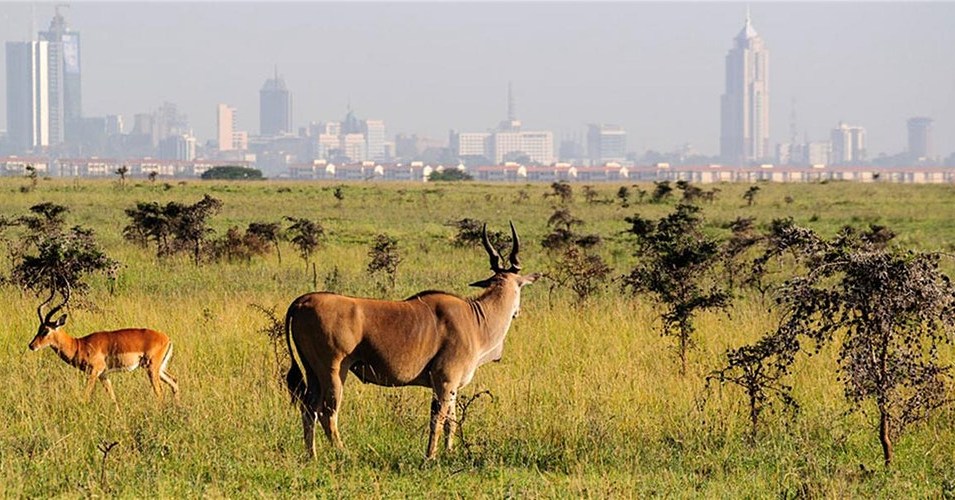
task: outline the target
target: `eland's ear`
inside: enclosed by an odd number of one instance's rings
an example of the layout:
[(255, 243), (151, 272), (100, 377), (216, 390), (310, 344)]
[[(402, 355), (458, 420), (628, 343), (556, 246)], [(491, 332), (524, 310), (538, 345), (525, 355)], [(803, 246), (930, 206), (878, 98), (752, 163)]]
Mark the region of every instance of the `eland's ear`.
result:
[(67, 319), (67, 314), (63, 314), (55, 321), (54, 326), (56, 328), (62, 327), (66, 323)]
[(535, 282), (536, 280), (540, 278), (541, 274), (539, 273), (532, 273), (532, 274), (521, 276), (521, 286), (528, 285)]
[(487, 279), (474, 282), (469, 285), (469, 286), (473, 287), (482, 288), (486, 288), (490, 287), (493, 282), (493, 277)]

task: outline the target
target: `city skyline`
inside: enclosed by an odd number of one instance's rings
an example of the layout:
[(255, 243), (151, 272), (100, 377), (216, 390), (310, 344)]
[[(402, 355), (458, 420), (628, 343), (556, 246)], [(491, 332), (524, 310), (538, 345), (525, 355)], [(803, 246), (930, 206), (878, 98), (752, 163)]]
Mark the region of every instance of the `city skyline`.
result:
[[(277, 65), (295, 99), (293, 129), (341, 115), (349, 102), (363, 116), (373, 116), (387, 122), (389, 138), (401, 132), (446, 138), (448, 129), (481, 131), (492, 128), (506, 113), (506, 82), (513, 81), (521, 119), (528, 130), (553, 130), (555, 143), (569, 135), (579, 135), (591, 123), (616, 123), (628, 131), (628, 149), (666, 151), (690, 142), (700, 154), (719, 154), (719, 97), (723, 90), (723, 63), (728, 45), (745, 17), (745, 4), (534, 4), (546, 9), (531, 9), (525, 4), (269, 4), (227, 4), (229, 9), (215, 9), (213, 4), (76, 4), (66, 14), (71, 28), (83, 34), (84, 115), (122, 114), (126, 121), (167, 101), (179, 105), (201, 142), (216, 138), (216, 104), (227, 103), (238, 110), (241, 130), (257, 131), (258, 90)], [(935, 47), (952, 46), (953, 34), (955, 21), (955, 9), (945, 4), (779, 4), (751, 3), (752, 18), (773, 51), (771, 145), (788, 140), (791, 101), (796, 101), (799, 136), (826, 141), (836, 122), (854, 123), (867, 128), (870, 157), (905, 151), (909, 117), (933, 116), (933, 150), (943, 158), (953, 151), (953, 67)], [(24, 39), (14, 27), (28, 23), (30, 5), (4, 4), (0, 18), (9, 40)], [(133, 24), (140, 33), (166, 33), (160, 37), (106, 46), (104, 40), (119, 37), (126, 41)], [(437, 36), (452, 49), (468, 49), (460, 59), (444, 59), (442, 47), (427, 41)], [(208, 44), (190, 43), (203, 25), (217, 34)], [(308, 14), (323, 14), (321, 37), (306, 34), (316, 24)], [(52, 18), (52, 4), (37, 5), (36, 20)], [(205, 55), (231, 43), (233, 50), (214, 60)], [(624, 30), (626, 19), (658, 22)], [(918, 41), (886, 34), (915, 30)], [(344, 29), (358, 17), (365, 30)], [(552, 27), (545, 29), (521, 22), (535, 19)], [(138, 21), (109, 25), (116, 17)], [(831, 50), (834, 31), (841, 50)], [(387, 33), (398, 24), (406, 27), (399, 33)]]

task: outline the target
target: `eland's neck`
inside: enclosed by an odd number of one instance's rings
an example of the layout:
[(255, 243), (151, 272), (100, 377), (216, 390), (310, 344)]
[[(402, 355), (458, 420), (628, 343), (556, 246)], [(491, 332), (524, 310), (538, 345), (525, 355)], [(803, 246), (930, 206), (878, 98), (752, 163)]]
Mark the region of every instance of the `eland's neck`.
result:
[(488, 289), (480, 296), (473, 301), (477, 309), (478, 321), (483, 338), (484, 348), (491, 348), (502, 345), (514, 315), (519, 297), (502, 286), (495, 286)]

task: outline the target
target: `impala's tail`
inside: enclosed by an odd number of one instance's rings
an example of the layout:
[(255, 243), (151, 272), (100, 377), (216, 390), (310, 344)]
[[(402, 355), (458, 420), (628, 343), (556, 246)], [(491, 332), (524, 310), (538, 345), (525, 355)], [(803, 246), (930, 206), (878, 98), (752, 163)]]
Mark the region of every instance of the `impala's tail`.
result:
[(290, 359), (290, 367), (286, 377), (286, 383), (294, 405), (297, 402), (304, 404), (307, 392), (307, 385), (302, 371), (299, 366), (296, 356), (296, 352), (291, 337), (291, 325), (293, 310), (295, 303), (290, 306), (285, 317), (285, 327), (286, 341)]

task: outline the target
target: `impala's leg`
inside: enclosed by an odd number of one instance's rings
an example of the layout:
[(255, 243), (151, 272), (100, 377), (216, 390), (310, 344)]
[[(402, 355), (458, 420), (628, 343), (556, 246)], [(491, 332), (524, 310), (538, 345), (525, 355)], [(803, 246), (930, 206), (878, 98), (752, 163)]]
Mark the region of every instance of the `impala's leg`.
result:
[(162, 389), (160, 382), (160, 367), (155, 364), (156, 363), (151, 363), (148, 367), (147, 371), (149, 380), (158, 401), (161, 402), (163, 398), (163, 394)]
[(452, 385), (446, 380), (441, 381), (433, 380), (434, 399), (432, 400), (431, 407), (430, 432), (426, 455), (426, 459), (433, 459), (436, 455), (441, 428), (446, 423), (453, 398), (453, 394)]
[(169, 385), (173, 393), (174, 398), (178, 401), (179, 397), (179, 388), (176, 379), (170, 374), (166, 371), (162, 370), (159, 374), (161, 380), (168, 385)]
[(85, 396), (86, 401), (90, 401), (92, 397), (92, 394), (95, 388), (96, 381), (101, 375), (105, 375), (105, 367), (94, 366), (89, 369), (89, 375), (86, 389)]
[(111, 382), (107, 377), (107, 374), (104, 370), (98, 377), (103, 386), (110, 397), (114, 403), (118, 405), (117, 399), (113, 390)]
[(454, 444), (453, 442), (458, 422), (456, 418), (456, 397), (457, 393), (456, 391), (452, 391), (450, 396), (449, 407), (444, 427), (446, 449), (449, 453), (453, 450)]
[(177, 402), (179, 399), (179, 388), (176, 379), (167, 370), (167, 366), (172, 354), (172, 343), (170, 342), (159, 368), (159, 376), (162, 381), (168, 385), (169, 385), (173, 393), (174, 398)]
[(343, 386), (348, 373), (347, 370), (342, 370), (340, 361), (332, 363), (331, 369), (323, 372), (328, 374), (320, 382), (323, 392), (321, 411), (319, 415), (328, 440), (335, 448), (343, 449), (344, 447), (339, 434), (338, 427), (338, 413), (342, 398)]

